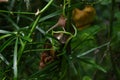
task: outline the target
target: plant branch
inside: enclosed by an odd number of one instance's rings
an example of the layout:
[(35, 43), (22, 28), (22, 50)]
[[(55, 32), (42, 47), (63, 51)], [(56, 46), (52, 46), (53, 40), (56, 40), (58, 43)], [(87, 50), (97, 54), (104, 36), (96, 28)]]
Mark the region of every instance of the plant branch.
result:
[[(33, 32), (36, 28), (42, 13), (47, 9), (48, 9), (48, 7), (52, 4), (53, 0), (50, 0), (46, 6), (39, 12), (41, 13), (38, 13), (36, 20), (33, 22), (29, 33), (27, 37), (29, 38), (32, 34)], [(19, 55), (18, 60), (18, 63), (24, 50), (27, 43), (27, 41), (25, 41), (23, 47), (22, 45), (19, 51)]]

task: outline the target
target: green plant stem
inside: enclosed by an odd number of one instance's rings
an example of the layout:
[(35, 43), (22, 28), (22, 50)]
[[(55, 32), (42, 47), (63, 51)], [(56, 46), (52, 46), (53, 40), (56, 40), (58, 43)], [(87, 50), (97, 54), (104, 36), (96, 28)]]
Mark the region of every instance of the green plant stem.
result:
[(0, 13), (4, 13), (13, 14), (24, 14), (29, 15), (27, 14), (35, 15), (35, 13), (27, 12), (15, 12), (3, 10), (0, 10)]
[[(50, 0), (46, 6), (41, 10), (37, 16), (36, 20), (34, 21), (32, 25), (29, 33), (27, 37), (29, 38), (33, 32), (36, 28), (40, 18), (41, 14), (52, 4), (53, 0)], [(27, 43), (27, 41), (25, 41), (23, 47), (22, 45), (19, 51), (19, 55), (18, 60), (18, 63), (24, 50)]]
[(71, 0), (68, 0), (67, 11), (68, 9), (67, 13), (67, 17), (68, 21), (67, 19), (67, 24), (68, 32), (70, 29), (70, 33), (71, 32), (70, 28), (71, 26), (70, 27), (71, 21), (71, 9), (70, 11), (71, 4)]
[(111, 11), (110, 21), (110, 25), (108, 29), (108, 39), (111, 40), (113, 31), (113, 27), (114, 15), (114, 10), (115, 4), (115, 0), (112, 0)]
[[(113, 1), (110, 3), (112, 3), (111, 8), (111, 13), (110, 22), (110, 26), (108, 28), (108, 39), (110, 42), (111, 45), (112, 34), (113, 30), (113, 24), (114, 16), (114, 12), (115, 0), (111, 0)], [(109, 44), (110, 55), (112, 58), (111, 46)], [(111, 57), (111, 62), (113, 60)], [(112, 64), (113, 64), (113, 63), (112, 62)]]
[[(70, 30), (72, 26), (71, 26), (71, 10), (70, 10), (70, 6), (71, 6), (71, 0), (63, 0), (67, 2), (63, 4), (67, 4), (65, 5), (65, 9), (64, 10), (68, 10), (66, 12), (68, 12), (65, 14), (67, 18), (67, 24), (66, 24), (66, 29), (67, 31), (70, 32), (71, 35), (71, 30)], [(76, 34), (75, 35), (72, 35), (69, 37), (69, 39), (67, 40), (66, 44), (64, 45), (63, 50), (65, 50), (65, 53), (64, 56), (69, 56), (71, 54), (71, 40)], [(64, 71), (64, 75), (63, 75), (64, 76), (65, 74), (68, 74), (67, 76), (70, 76), (69, 72), (70, 72), (70, 64), (69, 64), (69, 60), (66, 57), (63, 57), (63, 61), (65, 61), (65, 62), (62, 62), (63, 64), (66, 64), (66, 70)], [(68, 80), (71, 80), (71, 78), (70, 77), (67, 77)], [(68, 71), (66, 72), (66, 71)], [(74, 26), (73, 26), (74, 27)]]
[(66, 4), (66, 0), (64, 0), (64, 1), (63, 5), (64, 3), (63, 7), (63, 11), (62, 12), (64, 13), (61, 13), (65, 16), (66, 16), (65, 12)]
[[(111, 45), (112, 36), (113, 32), (113, 26), (114, 18), (115, 8), (115, 4), (116, 0), (112, 0), (111, 5), (112, 3), (111, 7), (111, 11), (110, 24), (108, 31), (108, 38), (110, 42)], [(108, 46), (109, 50), (110, 58), (112, 65), (113, 72), (114, 72), (117, 80), (120, 80), (119, 73), (118, 74), (116, 64), (113, 57), (113, 55), (114, 55), (112, 50), (112, 46), (110, 45)]]
[(42, 13), (51, 5), (54, 0), (50, 0), (48, 4), (40, 11)]
[(41, 51), (46, 51), (44, 50), (49, 51), (54, 49), (34, 49), (32, 50), (27, 50), (23, 52), (25, 53), (30, 52)]
[[(71, 33), (72, 32), (71, 29), (72, 28), (71, 23), (71, 12), (70, 8), (71, 4), (71, 0), (66, 0), (68, 4), (69, 5), (65, 5), (68, 7), (66, 7), (68, 11), (67, 12), (67, 22), (66, 27), (67, 31)], [(69, 49), (71, 49), (71, 47), (70, 42), (69, 42), (66, 47)], [(68, 51), (70, 51), (69, 54), (71, 53), (71, 50)]]

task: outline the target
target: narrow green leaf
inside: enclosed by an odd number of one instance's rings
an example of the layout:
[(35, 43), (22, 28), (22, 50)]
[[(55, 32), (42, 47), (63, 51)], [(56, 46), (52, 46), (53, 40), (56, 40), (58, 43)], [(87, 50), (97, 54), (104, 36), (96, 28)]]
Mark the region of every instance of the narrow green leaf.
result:
[(59, 11), (61, 10), (57, 11), (46, 16), (41, 18), (39, 21), (40, 22), (44, 21), (51, 18), (61, 14), (61, 11)]
[(3, 43), (0, 47), (0, 52), (2, 52), (7, 46), (11, 44), (11, 43), (15, 38), (12, 37), (10, 38)]
[(41, 28), (37, 26), (36, 29), (41, 33), (44, 35), (45, 35), (45, 31), (41, 29)]
[(59, 61), (55, 61), (55, 62), (49, 64), (44, 68), (32, 74), (29, 78), (30, 79), (34, 77), (40, 76), (39, 77), (44, 75), (48, 73), (46, 72), (50, 72), (54, 70), (54, 66), (59, 63), (57, 62)]
[(6, 34), (1, 36), (0, 35), (0, 40), (10, 36), (13, 34)]
[(12, 33), (10, 31), (2, 30), (0, 30), (0, 33), (5, 34)]
[(19, 16), (25, 19), (30, 21), (34, 21), (32, 18), (24, 15), (21, 15)]
[(95, 63), (95, 61), (91, 59), (85, 58), (78, 58), (79, 60), (87, 64), (89, 64), (98, 69), (106, 73), (107, 71), (103, 68)]
[(17, 58), (18, 46), (18, 38), (16, 38), (15, 46), (14, 49), (13, 62), (13, 70), (14, 76), (14, 80), (17, 80), (18, 75), (17, 62)]
[(96, 50), (97, 49), (101, 48), (108, 45), (110, 43), (108, 42), (100, 46), (94, 48), (83, 53), (78, 54), (77, 56), (78, 58), (86, 55)]
[(2, 61), (3, 60), (8, 66), (9, 64), (9, 63), (5, 57), (0, 53), (0, 57)]
[(3, 15), (13, 26), (14, 27), (15, 27), (18, 31), (19, 27), (10, 17), (6, 15), (1, 13), (1, 15)]
[(72, 69), (73, 74), (77, 75), (78, 74), (77, 69), (72, 61), (71, 60), (71, 64), (70, 65)]
[(23, 48), (24, 44), (24, 43), (20, 37), (19, 39), (20, 43)]
[(54, 49), (32, 49), (30, 50), (25, 50), (24, 53), (30, 52), (41, 51), (52, 50)]

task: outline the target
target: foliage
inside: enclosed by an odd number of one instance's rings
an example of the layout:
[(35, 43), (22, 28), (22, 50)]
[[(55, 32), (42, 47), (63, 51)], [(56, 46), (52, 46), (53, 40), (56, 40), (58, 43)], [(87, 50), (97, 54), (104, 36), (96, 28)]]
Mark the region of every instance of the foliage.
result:
[[(73, 0), (75, 1), (69, 0), (9, 0), (9, 2), (4, 3), (0, 3), (0, 80), (57, 80), (120, 80), (120, 64), (119, 60), (120, 56), (120, 27), (119, 29), (120, 24), (119, 20), (120, 20), (120, 1), (113, 2), (116, 0)], [(83, 30), (78, 30), (75, 26), (72, 20), (72, 10), (75, 8), (83, 9), (86, 4), (91, 4), (96, 10), (96, 16), (94, 22), (88, 27), (81, 29)], [(59, 25), (51, 31), (51, 27), (56, 24), (58, 20), (61, 15), (65, 17), (66, 25), (64, 26)], [(45, 59), (46, 63), (41, 64)], [(44, 52), (46, 57), (42, 57)], [(44, 65), (42, 69), (41, 65)]]

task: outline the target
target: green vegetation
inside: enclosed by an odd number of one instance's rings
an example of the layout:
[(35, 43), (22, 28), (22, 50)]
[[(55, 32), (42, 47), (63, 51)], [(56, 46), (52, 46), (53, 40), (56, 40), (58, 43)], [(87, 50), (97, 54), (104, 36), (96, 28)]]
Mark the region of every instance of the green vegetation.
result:
[[(7, 2), (0, 2), (0, 80), (120, 80), (120, 61), (119, 63), (120, 55), (120, 0), (10, 0)], [(72, 19), (72, 12), (74, 8), (84, 9), (85, 5), (89, 5), (88, 4), (93, 6), (96, 10), (96, 14), (94, 22), (88, 27), (79, 30), (75, 27), (75, 23)], [(52, 29), (50, 28), (58, 22), (57, 28)]]

